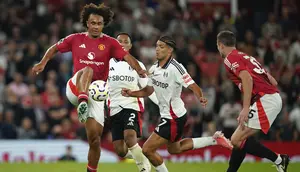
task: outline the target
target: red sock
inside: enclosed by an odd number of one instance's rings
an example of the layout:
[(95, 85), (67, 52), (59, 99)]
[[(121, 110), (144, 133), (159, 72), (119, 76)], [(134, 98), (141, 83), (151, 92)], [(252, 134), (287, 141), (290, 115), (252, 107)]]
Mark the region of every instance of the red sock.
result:
[(89, 164), (87, 166), (87, 172), (97, 172), (97, 166), (93, 166)]
[(81, 103), (83, 101), (87, 102), (88, 100), (88, 94), (84, 92), (80, 92), (82, 93), (79, 93), (78, 98), (78, 102)]

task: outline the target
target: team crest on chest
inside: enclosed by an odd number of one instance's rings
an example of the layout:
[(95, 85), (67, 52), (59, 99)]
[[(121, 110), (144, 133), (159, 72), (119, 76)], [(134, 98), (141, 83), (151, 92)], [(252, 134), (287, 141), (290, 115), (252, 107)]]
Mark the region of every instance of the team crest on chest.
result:
[(98, 47), (99, 50), (103, 51), (105, 49), (105, 45), (103, 44), (99, 44)]

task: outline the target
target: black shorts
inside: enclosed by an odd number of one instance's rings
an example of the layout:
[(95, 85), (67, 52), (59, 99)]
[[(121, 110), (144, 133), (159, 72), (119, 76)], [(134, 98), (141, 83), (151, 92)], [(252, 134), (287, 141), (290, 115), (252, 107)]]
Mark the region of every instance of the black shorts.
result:
[(119, 140), (123, 140), (124, 138), (124, 130), (129, 129), (134, 129), (132, 130), (136, 131), (137, 137), (141, 137), (142, 131), (142, 126), (141, 113), (135, 110), (130, 109), (126, 109), (124, 108), (123, 110), (116, 114), (112, 116), (110, 116), (111, 124), (112, 137), (113, 141)]
[(187, 115), (185, 115), (179, 118), (173, 119), (161, 118), (160, 120), (160, 124), (155, 128), (154, 132), (160, 136), (172, 142), (174, 142), (178, 141), (182, 138), (184, 130), (184, 127), (186, 123), (187, 119)]

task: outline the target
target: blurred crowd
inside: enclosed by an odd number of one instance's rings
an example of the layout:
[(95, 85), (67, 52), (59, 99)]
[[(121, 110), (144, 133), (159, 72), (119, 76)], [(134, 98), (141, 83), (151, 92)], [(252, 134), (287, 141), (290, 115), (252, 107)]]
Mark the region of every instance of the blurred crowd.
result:
[[(258, 2), (241, 1), (236, 15), (231, 16), (229, 6), (225, 4), (215, 5), (210, 4), (194, 5), (182, 0), (128, 0), (124, 1), (110, 0), (104, 0), (105, 4), (111, 7), (115, 13), (114, 22), (108, 27), (103, 32), (114, 37), (119, 32), (127, 32), (132, 35), (133, 47), (131, 53), (141, 61), (149, 68), (155, 60), (155, 44), (160, 35), (166, 34), (172, 35), (177, 43), (177, 49), (173, 56), (184, 65), (193, 78), (201, 87), (209, 102), (208, 106), (204, 110), (190, 90), (184, 89), (182, 96), (188, 110), (188, 120), (185, 130), (185, 137), (195, 137), (212, 135), (216, 130), (222, 130), (228, 138), (237, 126), (237, 117), (242, 108), (241, 103), (241, 95), (237, 87), (226, 76), (222, 59), (216, 50), (216, 36), (218, 32), (225, 29), (235, 32), (238, 38), (237, 48), (254, 57), (277, 79), (284, 107), (267, 135), (259, 134), (258, 138), (266, 140), (289, 141), (300, 140), (300, 26), (299, 19), (300, 9), (297, 0), (267, 1), (259, 6), (250, 5)], [(79, 13), (86, 2), (92, 2), (99, 3), (104, 1), (64, 0), (9, 0), (0, 2), (0, 139), (86, 139), (84, 126), (78, 120), (76, 110), (68, 101), (65, 95), (66, 83), (72, 75), (72, 53), (57, 54), (47, 65), (44, 72), (37, 76), (31, 72), (31, 67), (40, 60), (48, 47), (69, 34), (84, 31), (79, 21)], [(159, 121), (158, 107), (146, 98), (146, 110), (143, 116), (143, 138), (147, 138)], [(104, 140), (110, 142), (111, 138), (109, 130), (109, 120), (107, 120), (105, 129)], [(280, 2), (279, 5), (275, 3), (274, 7), (269, 3)]]

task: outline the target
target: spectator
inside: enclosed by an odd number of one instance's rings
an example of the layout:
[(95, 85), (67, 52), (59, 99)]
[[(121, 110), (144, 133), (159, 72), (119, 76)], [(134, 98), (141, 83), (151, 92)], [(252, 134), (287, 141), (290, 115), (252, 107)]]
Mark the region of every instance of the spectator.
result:
[(71, 147), (70, 145), (66, 147), (66, 151), (65, 155), (62, 155), (59, 159), (59, 161), (76, 161), (76, 156), (75, 158), (72, 154), (72, 145)]

